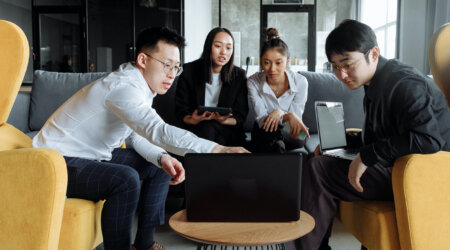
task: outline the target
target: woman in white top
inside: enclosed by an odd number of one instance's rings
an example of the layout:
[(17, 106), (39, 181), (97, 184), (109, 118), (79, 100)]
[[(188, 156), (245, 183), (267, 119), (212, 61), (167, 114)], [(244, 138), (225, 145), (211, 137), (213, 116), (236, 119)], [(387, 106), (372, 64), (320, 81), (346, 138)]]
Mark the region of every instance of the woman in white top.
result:
[(287, 44), (280, 37), (278, 31), (274, 28), (270, 28), (266, 30), (268, 40), (263, 45), (260, 53), (261, 63), (263, 71), (256, 73), (249, 78), (247, 82), (249, 100), (255, 112), (255, 125), (252, 131), (252, 142), (254, 151), (265, 152), (278, 152), (282, 153), (287, 150), (304, 146), (305, 141), (307, 136), (309, 138), (308, 128), (302, 123), (302, 117), (307, 97), (307, 93), (308, 83), (305, 77), (288, 69), (289, 57), (289, 52)]

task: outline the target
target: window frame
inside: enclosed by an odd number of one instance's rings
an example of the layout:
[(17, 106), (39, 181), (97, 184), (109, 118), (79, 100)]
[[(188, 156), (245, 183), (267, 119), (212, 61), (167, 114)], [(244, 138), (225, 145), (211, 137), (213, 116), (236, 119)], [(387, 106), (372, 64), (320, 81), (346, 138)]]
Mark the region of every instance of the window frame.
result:
[[(395, 50), (395, 54), (394, 58), (399, 60), (400, 43), (399, 34), (400, 36), (401, 12), (401, 5), (402, 1), (401, 0), (397, 0), (397, 13), (396, 20), (394, 21), (388, 22), (381, 26), (374, 29), (373, 29), (375, 33), (378, 31), (383, 30), (384, 34), (388, 33), (388, 29), (394, 25), (396, 25), (396, 29)], [(364, 0), (357, 0), (356, 5), (357, 3), (357, 10), (356, 17), (358, 21), (361, 21), (362, 5), (362, 1)], [(385, 35), (385, 44), (387, 44), (387, 36)], [(385, 0), (388, 1), (393, 1), (391, 0)]]

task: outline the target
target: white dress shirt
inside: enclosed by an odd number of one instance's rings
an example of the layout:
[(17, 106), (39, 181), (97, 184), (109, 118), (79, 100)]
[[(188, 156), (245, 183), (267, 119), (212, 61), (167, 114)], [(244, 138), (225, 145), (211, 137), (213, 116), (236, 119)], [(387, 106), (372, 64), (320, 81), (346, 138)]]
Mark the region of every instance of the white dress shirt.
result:
[(131, 136), (131, 142), (134, 149), (148, 161), (158, 166), (157, 159), (160, 154), (166, 150), (178, 155), (183, 155), (189, 152), (206, 153), (210, 152), (216, 143), (200, 138), (189, 132), (165, 123), (152, 107), (152, 100), (157, 95), (152, 93), (141, 72), (131, 63), (125, 63), (120, 66), (118, 70), (84, 87), (67, 100), (49, 119), (40, 131), (33, 139), (33, 147), (42, 148), (50, 148), (56, 150), (65, 156), (96, 160), (110, 160), (114, 149), (120, 147), (128, 136)]
[(220, 80), (220, 73), (213, 73), (211, 79), (212, 77), (212, 82), (210, 83), (206, 83), (205, 90), (205, 106), (209, 106), (216, 107), (218, 104), (222, 83)]
[(286, 113), (290, 113), (291, 112), (295, 114), (301, 119), (304, 111), (306, 100), (307, 102), (308, 84), (307, 79), (300, 74), (287, 69), (285, 72), (287, 76), (289, 85), (289, 89), (278, 98), (267, 83), (265, 72), (258, 72), (249, 77), (247, 83), (249, 99), (255, 113), (255, 119), (258, 123), (259, 127), (262, 127), (264, 123), (263, 119), (276, 109), (280, 109)]

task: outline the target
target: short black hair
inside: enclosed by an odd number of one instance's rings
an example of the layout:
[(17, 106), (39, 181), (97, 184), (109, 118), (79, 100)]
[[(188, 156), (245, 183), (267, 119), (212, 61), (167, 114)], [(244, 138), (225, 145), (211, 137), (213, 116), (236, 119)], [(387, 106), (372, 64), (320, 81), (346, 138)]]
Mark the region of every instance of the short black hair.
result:
[(163, 41), (171, 45), (177, 46), (180, 51), (185, 47), (185, 39), (181, 36), (175, 31), (165, 27), (150, 27), (152, 28), (147, 28), (140, 32), (137, 39), (136, 46), (136, 54), (135, 59), (137, 59), (137, 55), (144, 49), (148, 49), (152, 50), (156, 48), (156, 46), (159, 41)]
[(330, 56), (334, 53), (338, 54), (342, 54), (346, 52), (358, 51), (366, 55), (366, 60), (368, 56), (367, 52), (374, 47), (377, 46), (377, 39), (375, 34), (373, 30), (367, 25), (358, 21), (350, 19), (346, 19), (339, 24), (335, 29), (331, 31), (326, 40), (325, 48), (327, 57), (330, 62)]
[(211, 82), (212, 62), (211, 58), (212, 50), (212, 46), (215, 38), (218, 33), (223, 32), (227, 33), (232, 39), (233, 43), (233, 51), (231, 56), (228, 62), (223, 66), (221, 70), (220, 75), (222, 81), (227, 83), (231, 81), (234, 64), (234, 38), (229, 30), (225, 28), (221, 27), (216, 27), (209, 32), (207, 36), (205, 41), (201, 58), (203, 64), (203, 68), (208, 70), (204, 70), (203, 78), (204, 82)]

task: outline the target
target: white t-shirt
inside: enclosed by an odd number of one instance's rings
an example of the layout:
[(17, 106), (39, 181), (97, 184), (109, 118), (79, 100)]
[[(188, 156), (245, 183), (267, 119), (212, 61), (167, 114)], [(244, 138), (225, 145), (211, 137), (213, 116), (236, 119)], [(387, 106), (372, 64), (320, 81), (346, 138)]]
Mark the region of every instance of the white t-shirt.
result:
[(282, 110), (286, 113), (292, 112), (302, 119), (302, 117), (307, 99), (308, 89), (308, 83), (306, 78), (300, 74), (289, 70), (285, 70), (288, 79), (289, 89), (278, 98), (276, 96), (270, 87), (267, 82), (265, 72), (258, 72), (249, 77), (247, 83), (249, 100), (255, 112), (255, 119), (260, 127), (262, 127), (264, 118), (278, 108)]
[(125, 63), (120, 66), (118, 70), (82, 88), (63, 104), (49, 119), (38, 134), (33, 138), (33, 147), (40, 148), (50, 148), (56, 150), (65, 156), (96, 160), (110, 160), (114, 149), (120, 147), (128, 136), (131, 136), (132, 147), (148, 161), (158, 166), (157, 161), (158, 155), (166, 150), (178, 155), (183, 155), (189, 152), (208, 153), (217, 143), (200, 138), (189, 132), (165, 123), (152, 107), (152, 100), (157, 95), (152, 93), (141, 73), (132, 63)]
[(206, 83), (205, 92), (205, 106), (208, 106), (217, 107), (219, 99), (220, 91), (221, 91), (222, 83), (220, 79), (220, 73), (213, 73), (212, 76), (212, 82), (210, 83)]

